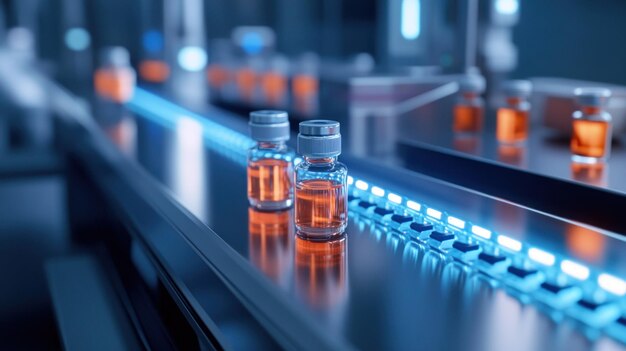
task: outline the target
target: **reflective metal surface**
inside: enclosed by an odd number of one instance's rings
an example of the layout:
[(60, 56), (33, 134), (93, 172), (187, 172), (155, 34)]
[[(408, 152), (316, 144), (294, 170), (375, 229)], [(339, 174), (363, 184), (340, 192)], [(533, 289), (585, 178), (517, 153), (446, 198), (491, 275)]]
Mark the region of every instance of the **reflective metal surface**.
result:
[(551, 130), (542, 125), (540, 119), (534, 119), (530, 123), (529, 139), (524, 143), (517, 145), (509, 145), (498, 143), (495, 136), (495, 127), (496, 109), (488, 107), (485, 112), (485, 127), (483, 131), (474, 135), (453, 133), (452, 125), (455, 96), (450, 96), (438, 102), (418, 109), (400, 117), (399, 138), (400, 142), (409, 144), (420, 143), (468, 155), (514, 167), (530, 172), (583, 183), (587, 185), (615, 190), (622, 193), (626, 192), (626, 180), (622, 175), (626, 173), (626, 154), (621, 135), (615, 135), (610, 158), (606, 164), (592, 165), (572, 162), (568, 135)]
[[(619, 349), (621, 344), (550, 309), (546, 312), (531, 297), (504, 287), (498, 282), (438, 253), (413, 239), (351, 211), (348, 229), (340, 241), (325, 243), (308, 242), (293, 236), (290, 211), (279, 214), (259, 214), (247, 208), (245, 166), (238, 155), (231, 157), (215, 149), (214, 141), (204, 137), (205, 127), (193, 118), (178, 117), (174, 125), (166, 125), (149, 116), (127, 115), (116, 124), (106, 127), (115, 142), (157, 179), (190, 211), (204, 222), (228, 244), (284, 292), (285, 298), (295, 301), (331, 335), (342, 336), (359, 349), (467, 349), (486, 350), (509, 349)], [(381, 176), (365, 167), (358, 166), (355, 158), (353, 169), (361, 175), (381, 180), (379, 184), (415, 197), (426, 203), (516, 238), (621, 276), (626, 275), (626, 262), (621, 254), (626, 244), (620, 239), (423, 177), (396, 179), (403, 174)], [(229, 121), (233, 129), (245, 130), (245, 119)], [(211, 109), (207, 114), (210, 119), (222, 120), (226, 117)], [(123, 126), (136, 125), (136, 130)]]

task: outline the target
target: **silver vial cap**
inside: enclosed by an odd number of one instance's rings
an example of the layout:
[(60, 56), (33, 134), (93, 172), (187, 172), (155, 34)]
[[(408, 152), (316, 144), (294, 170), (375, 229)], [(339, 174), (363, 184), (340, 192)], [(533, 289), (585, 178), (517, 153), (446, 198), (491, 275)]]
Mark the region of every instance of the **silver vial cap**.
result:
[(578, 104), (582, 106), (595, 106), (600, 107), (605, 106), (612, 94), (610, 90), (606, 88), (594, 87), (587, 87), (583, 88), (578, 88), (573, 91), (576, 97)]
[(107, 67), (114, 67), (118, 68), (130, 66), (130, 55), (128, 51), (123, 47), (117, 46), (112, 47), (106, 47), (100, 50), (100, 65)]
[(532, 89), (532, 83), (527, 80), (511, 80), (504, 83), (503, 88), (504, 93), (508, 97), (520, 97), (524, 98), (530, 96)]
[(458, 83), (459, 83), (460, 92), (462, 93), (471, 92), (479, 94), (483, 93), (486, 85), (484, 77), (480, 75), (476, 74), (468, 74), (460, 79)]
[(340, 123), (332, 120), (311, 120), (299, 123), (298, 146), (298, 153), (304, 156), (313, 157), (335, 157), (341, 154), (341, 144)]
[(290, 126), (288, 118), (288, 113), (284, 111), (272, 110), (251, 111), (249, 124), (251, 137), (256, 141), (269, 142), (287, 141), (290, 137)]

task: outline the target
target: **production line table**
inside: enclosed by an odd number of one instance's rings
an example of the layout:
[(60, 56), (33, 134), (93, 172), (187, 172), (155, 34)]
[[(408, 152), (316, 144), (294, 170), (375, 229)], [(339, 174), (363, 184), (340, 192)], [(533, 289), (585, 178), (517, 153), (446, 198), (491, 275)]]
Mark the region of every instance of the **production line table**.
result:
[[(623, 345), (589, 327), (535, 302), (531, 294), (522, 293), (432, 249), (426, 244), (373, 220), (352, 200), (348, 227), (343, 239), (328, 243), (309, 243), (294, 237), (290, 211), (279, 214), (256, 213), (248, 208), (246, 195), (245, 154), (233, 143), (231, 151), (219, 146), (206, 129), (213, 128), (191, 112), (169, 116), (146, 113), (123, 113), (119, 116), (109, 116), (103, 129), (124, 154), (142, 167), (187, 209), (212, 230), (229, 246), (269, 278), (287, 304), (293, 304), (332, 338), (362, 349), (404, 349), (408, 348), (493, 350), (500, 349), (620, 349)], [(407, 171), (392, 168), (380, 173), (376, 165), (348, 155), (344, 159), (353, 175), (495, 231), (553, 252), (559, 257), (566, 257), (618, 276), (626, 276), (626, 263), (622, 254), (626, 245), (621, 237), (562, 220)], [(231, 329), (232, 317), (220, 319), (221, 307), (220, 296), (207, 296), (210, 290), (199, 276), (189, 290), (199, 301), (198, 307), (211, 316), (229, 344), (246, 348), (245, 340), (257, 340), (255, 335), (244, 335)], [(240, 135), (246, 134), (246, 119), (214, 109), (200, 111), (205, 119), (227, 127)], [(361, 200), (376, 201), (369, 195), (360, 194)]]

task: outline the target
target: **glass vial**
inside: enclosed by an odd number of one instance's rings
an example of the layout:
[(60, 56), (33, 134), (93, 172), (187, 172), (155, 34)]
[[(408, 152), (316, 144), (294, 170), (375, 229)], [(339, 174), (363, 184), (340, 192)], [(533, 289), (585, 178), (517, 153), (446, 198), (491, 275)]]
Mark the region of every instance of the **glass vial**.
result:
[(610, 114), (604, 110), (606, 104), (611, 95), (611, 90), (603, 88), (577, 88), (575, 93), (580, 109), (573, 114), (572, 133), (570, 145), (572, 154), (572, 161), (583, 163), (594, 163), (606, 161), (610, 153), (612, 133), (612, 118)]
[(506, 98), (506, 104), (497, 110), (497, 125), (496, 132), (497, 140), (502, 143), (521, 143), (527, 141), (529, 130), (529, 116), (530, 104), (527, 100), (530, 95), (533, 87), (529, 81), (521, 80), (515, 80), (504, 83), (504, 91)]
[(460, 87), (458, 99), (454, 109), (454, 114), (453, 131), (457, 133), (473, 133), (480, 132), (483, 126), (484, 106), (484, 102), (480, 95), (484, 92), (485, 86), (485, 82), (483, 77), (479, 75), (469, 75), (459, 82)]
[(337, 158), (341, 151), (341, 143), (340, 126), (338, 122), (326, 120), (312, 120), (299, 123), (298, 151), (305, 159), (296, 167), (295, 176), (296, 187), (295, 192), (295, 223), (300, 235), (306, 237), (324, 239), (343, 233), (347, 224), (347, 168), (341, 163), (337, 162)]
[(293, 164), (294, 152), (285, 145), (290, 136), (289, 122), (287, 112), (270, 110), (263, 110), (251, 112), (249, 125), (252, 138), (258, 142), (248, 153), (247, 182), (248, 199), (251, 206), (263, 210), (278, 210), (290, 207), (293, 202), (293, 188), (292, 184), (293, 174)]
[(109, 47), (103, 49), (100, 56), (100, 66), (96, 71), (94, 77), (94, 84), (96, 93), (106, 99), (119, 103), (127, 102), (132, 97), (136, 83), (136, 74), (130, 65), (130, 60), (128, 51), (122, 47)]

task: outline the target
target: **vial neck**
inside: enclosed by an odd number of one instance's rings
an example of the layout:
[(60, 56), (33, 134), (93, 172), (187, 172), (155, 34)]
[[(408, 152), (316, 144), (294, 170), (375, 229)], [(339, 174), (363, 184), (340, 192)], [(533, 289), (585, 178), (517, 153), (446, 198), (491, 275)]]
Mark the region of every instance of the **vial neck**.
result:
[(258, 148), (261, 149), (280, 150), (285, 148), (286, 146), (285, 142), (283, 141), (270, 142), (264, 141), (259, 141), (258, 144)]
[(602, 107), (596, 106), (582, 106), (581, 109), (584, 114), (590, 115), (594, 114), (598, 114), (602, 112)]
[(336, 162), (337, 157), (313, 157), (305, 156), (304, 158), (307, 163), (314, 165), (327, 165), (332, 164)]
[(479, 98), (479, 94), (475, 92), (463, 92), (462, 95), (464, 99), (468, 100), (472, 100), (477, 99)]

